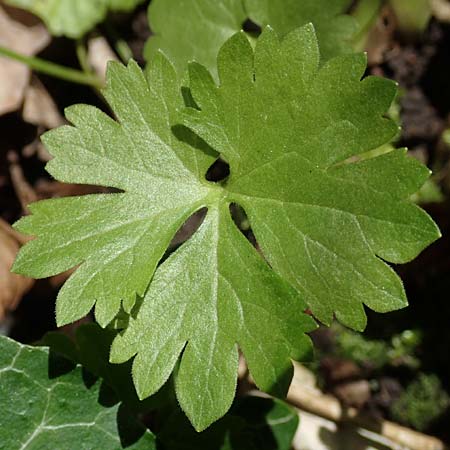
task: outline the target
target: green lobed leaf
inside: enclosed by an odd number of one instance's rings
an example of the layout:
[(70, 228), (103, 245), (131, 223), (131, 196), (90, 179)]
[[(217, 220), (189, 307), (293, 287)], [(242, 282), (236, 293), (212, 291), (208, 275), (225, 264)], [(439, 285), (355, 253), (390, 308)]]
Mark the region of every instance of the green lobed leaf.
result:
[[(56, 318), (61, 325), (82, 317), (96, 303), (96, 318), (103, 327), (113, 319), (121, 306), (130, 314), (127, 328), (113, 341), (110, 360), (118, 364), (133, 358), (133, 379), (140, 399), (153, 394), (164, 384), (180, 359), (174, 376), (178, 401), (197, 430), (202, 430), (223, 415), (231, 405), (236, 387), (238, 346), (243, 352), (254, 380), (261, 389), (283, 397), (292, 376), (291, 359), (307, 359), (312, 348), (305, 334), (315, 327), (313, 320), (303, 313), (307, 304), (318, 319), (329, 324), (334, 316), (350, 327), (362, 330), (366, 322), (363, 304), (382, 313), (407, 305), (401, 280), (385, 262), (405, 263), (440, 236), (439, 231), (428, 215), (408, 199), (429, 177), (429, 170), (399, 150), (368, 159), (355, 158), (386, 143), (397, 133), (397, 126), (384, 116), (395, 94), (396, 84), (377, 77), (362, 78), (366, 64), (364, 55), (341, 55), (320, 66), (319, 49), (313, 26), (307, 25), (281, 39), (268, 27), (252, 48), (244, 33), (239, 33), (226, 42), (218, 56), (218, 72), (222, 83), (218, 87), (206, 68), (195, 63), (190, 65), (190, 88), (196, 107), (185, 108), (175, 70), (161, 53), (151, 61), (144, 75), (133, 61), (127, 68), (117, 64), (110, 65), (106, 95), (117, 122), (92, 107), (78, 105), (67, 110), (67, 118), (74, 124), (47, 133), (43, 140), (55, 158), (48, 165), (49, 173), (65, 182), (98, 184), (124, 190), (120, 193), (45, 201), (32, 206), (32, 215), (18, 222), (19, 230), (38, 237), (23, 247), (13, 269), (32, 276), (48, 276), (81, 264), (59, 293)], [(174, 234), (187, 217), (204, 206), (208, 209), (206, 218), (192, 238), (155, 269)], [(232, 202), (244, 207), (263, 255), (248, 242), (229, 216)], [(218, 154), (230, 164), (230, 177), (221, 183), (207, 183), (204, 175)]]
[(180, 75), (184, 75), (188, 61), (194, 60), (208, 68), (217, 79), (216, 63), (217, 53), (226, 40), (243, 28), (244, 22), (248, 19), (263, 27), (269, 24), (283, 37), (294, 29), (311, 22), (316, 26), (322, 57), (324, 61), (338, 54), (351, 51), (350, 40), (356, 29), (355, 21), (350, 17), (342, 14), (349, 5), (349, 0), (194, 0), (190, 1), (170, 0), (152, 0), (148, 12), (150, 26), (154, 34), (147, 42), (144, 53), (147, 60), (151, 60), (158, 50), (162, 50), (175, 65)]
[(6, 0), (6, 2), (12, 6), (25, 9), (41, 18), (54, 36), (65, 36), (71, 38), (79, 38), (99, 23), (103, 21), (109, 11), (129, 11), (135, 8), (139, 4), (144, 0)]
[(82, 449), (90, 450), (95, 449), (156, 449), (154, 436), (141, 425), (134, 421), (128, 412), (119, 410), (119, 405), (108, 406), (103, 403), (100, 390), (100, 383), (90, 383), (79, 367), (62, 374), (52, 374), (52, 370), (58, 370), (62, 368), (53, 365), (47, 348), (25, 346), (1, 335), (0, 345), (0, 448), (10, 450), (35, 450), (47, 448), (55, 448), (63, 450)]
[(291, 33), (281, 41), (269, 27), (258, 40), (254, 53), (244, 33), (237, 34), (222, 47), (218, 59), (220, 87), (216, 86), (207, 69), (195, 63), (190, 64), (190, 88), (200, 110), (187, 108), (183, 122), (219, 152), (230, 164), (231, 174), (225, 185), (230, 197), (245, 209), (256, 238), (272, 268), (295, 287), (320, 321), (329, 324), (334, 314), (345, 325), (362, 331), (366, 323), (363, 303), (379, 313), (404, 307), (407, 303), (401, 280), (382, 260), (398, 263), (407, 262), (440, 236), (437, 226), (425, 212), (409, 201), (410, 195), (419, 189), (429, 175), (428, 170), (401, 150), (350, 164), (348, 159), (388, 142), (397, 131), (396, 124), (383, 117), (395, 95), (396, 87), (393, 82), (375, 77), (362, 79), (366, 63), (364, 54), (340, 55), (319, 68), (319, 53), (313, 26), (306, 26)]

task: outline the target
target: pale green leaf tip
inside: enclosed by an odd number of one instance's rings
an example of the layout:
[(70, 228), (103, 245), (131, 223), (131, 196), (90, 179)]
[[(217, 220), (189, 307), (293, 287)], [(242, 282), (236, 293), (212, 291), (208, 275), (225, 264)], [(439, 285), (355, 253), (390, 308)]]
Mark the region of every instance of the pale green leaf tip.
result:
[(109, 362), (115, 364), (119, 364), (123, 362), (125, 362), (119, 357), (120, 353), (120, 348), (118, 349), (119, 345), (118, 344), (122, 338), (123, 339), (121, 334), (119, 333), (114, 339), (112, 342), (109, 353)]
[(197, 433), (203, 432), (205, 430), (217, 420), (209, 421), (205, 422), (201, 421), (196, 422), (189, 419), (192, 425)]
[[(23, 231), (23, 225), (29, 216), (25, 216), (18, 219), (13, 225), (12, 223), (12, 228), (17, 231), (21, 233), (26, 234), (28, 234)], [(28, 206), (30, 212), (33, 206), (35, 204), (33, 203)]]
[(16, 257), (16, 258), (10, 270), (12, 273), (20, 275), (25, 275), (24, 272), (23, 267), (22, 269), (19, 257), (20, 252)]
[(192, 414), (185, 410), (179, 402), (180, 407), (183, 411), (189, 420), (191, 424), (197, 433), (200, 433), (204, 431), (214, 423), (224, 416), (231, 406), (231, 403), (228, 407), (224, 412), (217, 417), (210, 416), (206, 417), (198, 417), (194, 414)]
[(25, 244), (19, 251), (16, 257), (10, 270), (13, 273), (20, 275), (27, 276), (29, 275), (30, 265), (30, 260), (26, 255), (24, 258), (24, 254), (26, 250), (27, 246), (27, 244)]
[(74, 322), (76, 320), (71, 320), (70, 318), (65, 316), (63, 313), (58, 311), (58, 309), (56, 309), (56, 311), (55, 318), (57, 327), (60, 328), (66, 325), (68, 325)]
[(150, 391), (143, 386), (140, 380), (140, 377), (136, 376), (134, 371), (132, 371), (132, 375), (133, 381), (136, 391), (136, 393), (140, 401), (141, 400), (142, 401), (149, 397), (154, 393)]
[(312, 33), (316, 34), (315, 27), (313, 23), (311, 22), (309, 22), (302, 27), (301, 27), (302, 29), (311, 33)]
[(113, 319), (110, 319), (109, 317), (96, 313), (94, 313), (96, 322), (100, 325), (100, 327), (104, 329), (111, 323)]
[(58, 294), (56, 300), (55, 317), (56, 323), (58, 328), (67, 325), (71, 324), (81, 319), (87, 315), (90, 311), (94, 303), (94, 299), (90, 307), (87, 311), (81, 312), (74, 310), (73, 306), (68, 304), (66, 291), (63, 289), (67, 287), (67, 284), (65, 284)]
[(112, 77), (119, 74), (119, 70), (125, 69), (125, 70), (130, 67), (130, 65), (134, 60), (131, 59), (127, 64), (128, 65), (124, 65), (122, 62), (111, 60), (110, 59), (107, 63), (106, 70), (106, 80), (105, 87), (101, 89), (102, 92), (108, 89), (108, 83)]
[(81, 318), (82, 317), (74, 317), (70, 310), (66, 305), (62, 306), (61, 303), (60, 297), (61, 290), (56, 299), (55, 318), (56, 324), (58, 328), (68, 325), (72, 323)]
[(175, 71), (174, 65), (166, 53), (160, 48), (158, 48), (154, 55), (152, 60), (147, 64), (146, 69), (151, 66), (153, 63), (154, 65), (154, 61), (159, 59), (160, 60), (164, 62), (169, 63), (171, 67), (173, 67)]

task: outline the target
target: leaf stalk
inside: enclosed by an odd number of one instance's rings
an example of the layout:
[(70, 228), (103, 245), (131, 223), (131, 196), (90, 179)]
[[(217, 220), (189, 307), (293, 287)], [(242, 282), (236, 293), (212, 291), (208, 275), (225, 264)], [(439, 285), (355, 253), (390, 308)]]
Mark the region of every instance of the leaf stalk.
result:
[(85, 73), (81, 71), (56, 64), (39, 58), (18, 53), (10, 49), (0, 46), (0, 56), (6, 57), (25, 64), (32, 69), (38, 72), (58, 78), (67, 81), (93, 87), (99, 90), (103, 87), (103, 83), (96, 75)]

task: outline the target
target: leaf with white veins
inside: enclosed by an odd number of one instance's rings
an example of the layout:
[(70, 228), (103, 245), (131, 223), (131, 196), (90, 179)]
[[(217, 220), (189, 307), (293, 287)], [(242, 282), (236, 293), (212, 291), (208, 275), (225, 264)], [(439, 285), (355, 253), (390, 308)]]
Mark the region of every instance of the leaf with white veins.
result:
[(106, 391), (101, 392), (100, 387), (101, 383), (82, 371), (81, 367), (67, 367), (66, 362), (50, 357), (48, 348), (23, 345), (0, 335), (0, 421), (1, 437), (0, 448), (10, 450), (25, 450), (52, 449), (69, 450), (77, 448), (81, 450), (104, 449), (118, 450), (125, 448), (132, 450), (156, 450), (155, 438), (152, 433), (144, 428), (128, 410), (120, 408), (118, 404), (109, 407), (104, 405)]

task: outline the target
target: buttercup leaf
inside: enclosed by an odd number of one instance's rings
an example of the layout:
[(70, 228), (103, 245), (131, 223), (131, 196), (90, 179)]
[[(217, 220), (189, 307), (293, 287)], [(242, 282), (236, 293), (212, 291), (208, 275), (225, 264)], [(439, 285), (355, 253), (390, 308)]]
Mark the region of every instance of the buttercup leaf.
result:
[(194, 0), (190, 1), (170, 0), (152, 0), (148, 10), (150, 27), (155, 34), (147, 42), (145, 52), (146, 59), (150, 61), (158, 50), (162, 50), (172, 61), (181, 75), (185, 74), (187, 62), (193, 60), (203, 65), (217, 78), (216, 59), (218, 51), (227, 39), (243, 28), (246, 19), (250, 19), (256, 24), (262, 26), (270, 25), (282, 36), (299, 27), (311, 22), (316, 26), (323, 60), (351, 50), (349, 42), (357, 27), (352, 17), (342, 14), (349, 5), (349, 0)]
[(364, 161), (347, 164), (347, 159), (377, 147), (390, 140), (397, 131), (395, 124), (383, 116), (395, 94), (394, 82), (375, 77), (368, 77), (361, 81), (365, 68), (365, 56), (358, 54), (340, 56), (319, 67), (319, 54), (313, 27), (308, 25), (291, 33), (281, 42), (274, 31), (268, 27), (259, 39), (254, 52), (244, 34), (237, 34), (222, 47), (218, 61), (220, 84), (219, 89), (205, 68), (194, 63), (190, 65), (190, 83), (192, 94), (200, 109), (188, 109), (184, 115), (184, 123), (224, 156), (230, 165), (231, 173), (225, 187), (232, 199), (245, 208), (257, 240), (273, 269), (292, 284), (307, 302), (315, 315), (324, 323), (330, 324), (334, 313), (341, 322), (361, 331), (367, 322), (362, 303), (377, 311), (384, 312), (406, 306), (406, 299), (400, 279), (380, 258), (396, 263), (408, 262), (425, 247), (439, 237), (439, 230), (427, 214), (407, 199), (429, 176), (428, 170), (401, 150)]
[[(385, 262), (401, 263), (408, 261), (439, 236), (439, 231), (428, 215), (408, 199), (429, 177), (429, 170), (399, 150), (368, 159), (359, 156), (390, 141), (398, 128), (384, 116), (395, 94), (396, 84), (378, 77), (363, 78), (366, 64), (364, 55), (341, 55), (321, 65), (319, 45), (312, 24), (280, 37), (268, 27), (257, 40), (254, 50), (244, 32), (237, 33), (224, 44), (217, 59), (219, 86), (206, 68), (194, 62), (189, 67), (191, 101), (186, 108), (176, 71), (161, 53), (152, 59), (144, 75), (133, 61), (127, 68), (115, 63), (110, 66), (105, 95), (118, 121), (89, 106), (71, 107), (66, 114), (72, 125), (45, 134), (44, 141), (55, 158), (48, 165), (49, 172), (61, 181), (104, 185), (124, 192), (39, 202), (32, 207), (32, 215), (19, 221), (19, 230), (37, 237), (22, 249), (14, 268), (27, 275), (46, 276), (80, 265), (62, 289), (57, 300), (57, 320), (61, 325), (82, 317), (95, 304), (96, 318), (104, 326), (116, 316), (121, 305), (130, 314), (126, 329), (113, 340), (110, 361), (120, 363), (134, 358), (132, 373), (138, 396), (142, 399), (158, 391), (173, 371), (178, 401), (196, 429), (200, 431), (225, 414), (234, 399), (239, 347), (259, 388), (281, 397), (286, 393), (292, 374), (291, 360), (308, 359), (312, 349), (306, 333), (314, 329), (314, 320), (304, 313), (307, 306), (320, 321), (329, 324), (334, 316), (351, 328), (362, 329), (367, 324), (363, 304), (381, 313), (404, 307), (407, 302), (401, 280)], [(206, 207), (206, 218), (193, 236), (157, 267), (174, 233), (193, 212)], [(260, 254), (245, 238), (231, 218), (230, 204), (243, 206), (260, 249)], [(218, 184), (206, 181), (205, 173), (219, 155), (230, 165), (230, 176)]]

